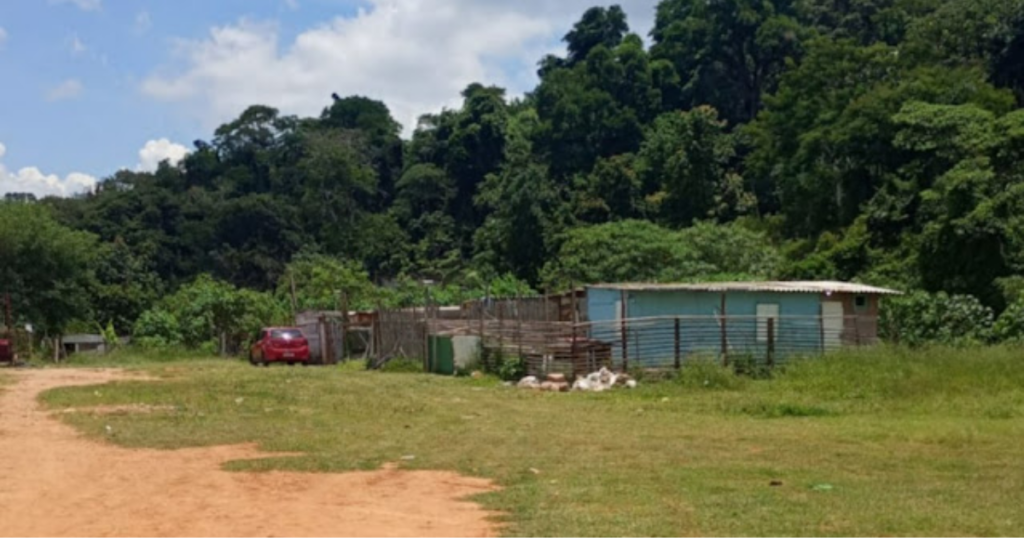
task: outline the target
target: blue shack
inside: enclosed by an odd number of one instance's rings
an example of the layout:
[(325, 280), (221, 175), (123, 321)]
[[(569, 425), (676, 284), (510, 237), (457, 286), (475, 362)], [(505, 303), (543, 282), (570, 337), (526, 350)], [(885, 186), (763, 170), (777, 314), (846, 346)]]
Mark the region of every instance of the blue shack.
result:
[(600, 284), (587, 286), (584, 315), (589, 327), (589, 338), (612, 344), (613, 360), (651, 367), (678, 365), (695, 354), (725, 357), (745, 355), (771, 360), (797, 354), (811, 354), (851, 345), (869, 345), (877, 342), (879, 301), (882, 296), (899, 295), (898, 291), (853, 283), (826, 281), (775, 281), (771, 282), (734, 282), (659, 284), (650, 283)]

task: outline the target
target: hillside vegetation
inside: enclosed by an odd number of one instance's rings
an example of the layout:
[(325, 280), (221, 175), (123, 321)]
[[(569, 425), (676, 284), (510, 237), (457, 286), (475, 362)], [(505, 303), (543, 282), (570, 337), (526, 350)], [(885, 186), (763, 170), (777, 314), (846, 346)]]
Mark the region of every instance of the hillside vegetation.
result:
[[(401, 127), (374, 95), (327, 99), (319, 117), (294, 117), (257, 102), (203, 140), (175, 167), (165, 163), (152, 173), (117, 171), (86, 196), (37, 200), (13, 192), (0, 207), (0, 277), (12, 291), (16, 316), (54, 335), (73, 327), (109, 326), (115, 331), (198, 346), (220, 331), (286, 317), (294, 307), (338, 307), (340, 290), (350, 305), (411, 304), (424, 297), (417, 280), (438, 281), (435, 299), (452, 301), (487, 294), (543, 291), (591, 281), (735, 278), (843, 279), (926, 292), (925, 303), (941, 293), (976, 308), (981, 341), (995, 339), (992, 326), (1003, 311), (1024, 312), (1018, 301), (1024, 286), (1024, 1), (1020, 0), (723, 0), (662, 0), (652, 28), (631, 28), (619, 6), (590, 8), (565, 34), (566, 55), (540, 58), (538, 85), (525, 95), (511, 99), (503, 88), (471, 83), (462, 93), (462, 107), (422, 115), (410, 140), (400, 138)], [(1001, 323), (998, 339), (1017, 339), (1024, 324), (1015, 317)], [(231, 305), (226, 310), (176, 315), (206, 303)]]

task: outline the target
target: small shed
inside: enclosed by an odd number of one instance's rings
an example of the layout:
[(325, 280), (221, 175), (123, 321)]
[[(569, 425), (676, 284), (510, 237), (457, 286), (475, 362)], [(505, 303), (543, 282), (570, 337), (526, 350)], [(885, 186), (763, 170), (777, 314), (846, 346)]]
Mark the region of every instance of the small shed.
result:
[(75, 353), (92, 352), (104, 353), (106, 350), (106, 343), (102, 335), (96, 334), (73, 334), (64, 336), (61, 340), (65, 351), (68, 355)]
[(620, 346), (619, 356), (683, 355), (700, 351), (728, 352), (735, 350), (762, 353), (769, 347), (795, 352), (821, 351), (848, 345), (865, 345), (877, 342), (879, 301), (882, 296), (899, 295), (898, 291), (854, 283), (827, 281), (769, 281), (660, 284), (650, 283), (601, 284), (587, 287), (585, 314), (592, 325), (594, 336), (618, 339)]

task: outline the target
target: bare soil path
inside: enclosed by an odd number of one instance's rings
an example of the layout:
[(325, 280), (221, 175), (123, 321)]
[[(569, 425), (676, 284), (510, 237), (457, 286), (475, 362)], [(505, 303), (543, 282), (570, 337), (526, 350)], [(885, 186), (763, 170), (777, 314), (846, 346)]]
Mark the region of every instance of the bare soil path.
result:
[(0, 536), (493, 536), (497, 530), (486, 518), (492, 514), (463, 498), (495, 487), (488, 481), (445, 472), (385, 470), (339, 474), (226, 472), (219, 468), (224, 461), (273, 456), (252, 446), (229, 446), (171, 451), (128, 449), (89, 440), (42, 409), (36, 399), (41, 392), (54, 387), (98, 384), (128, 377), (119, 370), (49, 370), (15, 371), (16, 383), (0, 390)]

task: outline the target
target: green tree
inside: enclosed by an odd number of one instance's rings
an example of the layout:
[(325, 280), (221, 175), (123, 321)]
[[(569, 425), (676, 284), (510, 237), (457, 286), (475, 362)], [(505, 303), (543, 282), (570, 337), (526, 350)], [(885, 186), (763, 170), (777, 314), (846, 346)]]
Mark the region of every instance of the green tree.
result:
[(599, 45), (590, 50), (585, 60), (546, 72), (532, 97), (540, 123), (532, 136), (538, 153), (549, 166), (550, 174), (559, 182), (565, 182), (575, 174), (590, 171), (598, 159), (637, 151), (643, 138), (643, 125), (652, 119), (662, 107), (662, 86), (674, 80), (667, 64), (652, 65), (639, 37), (630, 33), (615, 48)]
[(295, 306), (297, 311), (310, 310), (340, 310), (343, 299), (348, 301), (350, 309), (376, 309), (374, 289), (367, 272), (356, 262), (346, 261), (326, 255), (303, 252), (294, 258), (278, 283), (277, 296), (281, 301), (290, 302), (293, 286), (295, 291)]
[(587, 10), (579, 21), (574, 25), (573, 29), (564, 36), (563, 41), (567, 44), (568, 54), (567, 61), (570, 65), (585, 60), (593, 49), (601, 45), (611, 50), (618, 45), (629, 30), (625, 13), (619, 5), (613, 5), (607, 8), (599, 7), (593, 7)]
[(140, 339), (141, 344), (162, 347), (180, 343), (190, 348), (202, 348), (223, 353), (231, 349), (242, 350), (256, 335), (261, 327), (286, 322), (287, 316), (282, 304), (269, 294), (244, 289), (240, 290), (228, 283), (204, 274), (165, 298), (151, 309), (143, 313), (135, 325), (135, 336)]
[(1024, 268), (1024, 257), (1017, 254), (1024, 245), (1024, 222), (1019, 216), (1024, 209), (1024, 172), (1015, 158), (1004, 158), (1017, 152), (1024, 126), (1024, 113), (1018, 111), (1001, 117), (976, 105), (938, 105), (911, 101), (893, 118), (902, 128), (894, 142), (914, 155), (915, 169), (926, 175), (928, 188), (921, 192), (921, 221), (923, 226), (919, 261), (923, 284), (930, 290), (975, 295), (998, 310), (1006, 307), (998, 281)]
[(795, 3), (798, 19), (821, 35), (834, 39), (851, 39), (864, 46), (882, 42), (889, 45), (897, 45), (903, 41), (910, 25), (915, 21), (929, 14), (941, 5), (946, 0), (797, 0)]
[(537, 282), (539, 272), (549, 251), (549, 242), (561, 225), (559, 217), (562, 201), (558, 189), (549, 176), (546, 168), (535, 161), (529, 136), (533, 125), (533, 114), (527, 110), (521, 118), (514, 120), (509, 133), (506, 161), (499, 172), (488, 176), (475, 202), (489, 213), (487, 220), (477, 231), (474, 240), (476, 251), (476, 262), (487, 266), (497, 273), (510, 273), (530, 283)]
[(360, 227), (368, 205), (376, 190), (376, 176), (356, 136), (344, 131), (332, 130), (307, 134), (307, 153), (299, 162), (298, 167), (305, 178), (303, 194), (301, 198), (307, 229), (317, 230), (320, 243), (331, 253), (353, 256), (357, 253), (360, 240)]
[[(736, 154), (734, 138), (725, 132), (724, 123), (718, 120), (716, 111), (708, 107), (699, 107), (691, 112), (670, 112), (659, 117), (649, 131), (639, 154), (640, 173), (647, 192), (664, 191), (664, 197), (661, 202), (660, 211), (665, 221), (676, 226), (687, 226), (694, 221), (714, 217), (731, 217), (748, 210), (752, 204), (743, 192), (735, 193), (737, 182), (731, 169)], [(738, 187), (742, 192), (742, 180), (738, 180)]]
[(646, 221), (627, 220), (602, 225), (578, 227), (566, 232), (557, 255), (551, 257), (543, 269), (543, 281), (549, 286), (557, 288), (575, 284), (610, 282), (679, 282), (688, 280), (769, 278), (775, 275), (780, 263), (780, 255), (763, 234), (734, 225), (720, 225), (701, 223), (682, 231), (672, 231)]
[(97, 254), (97, 241), (95, 235), (70, 229), (57, 222), (46, 205), (0, 202), (0, 282), (4, 289), (0, 291), (11, 293), (12, 307), (18, 323), (32, 323), (48, 336), (60, 337), (70, 321), (77, 319), (88, 320), (90, 312), (87, 290), (92, 276), (92, 266)]
[(118, 335), (130, 334), (134, 323), (142, 313), (156, 303), (163, 291), (163, 284), (156, 273), (150, 269), (148, 261), (135, 254), (124, 241), (118, 240), (111, 243), (100, 245), (94, 265), (94, 279), (90, 288), (90, 301), (93, 311), (92, 316), (98, 323), (111, 324)]
[(218, 248), (212, 255), (218, 275), (233, 283), (246, 287), (264, 290), (271, 289), (282, 272), (287, 261), (301, 248), (303, 236), (299, 227), (300, 221), (299, 213), (295, 207), (269, 194), (253, 194), (230, 200), (219, 205), (213, 221), (214, 230), (212, 241)]
[(352, 131), (359, 133), (363, 139), (368, 157), (377, 177), (377, 187), (380, 200), (385, 203), (390, 200), (403, 167), (403, 145), (400, 138), (401, 126), (391, 115), (390, 110), (383, 102), (363, 96), (350, 96), (335, 99), (331, 106), (323, 110), (320, 119), (320, 125), (330, 129)]
[(670, 61), (684, 84), (679, 107), (688, 109), (705, 104), (714, 107), (731, 126), (746, 122), (755, 117), (761, 106), (761, 95), (773, 91), (788, 62), (801, 56), (805, 31), (794, 18), (795, 13), (789, 0), (726, 0), (711, 2), (700, 0), (662, 0), (657, 7), (655, 26), (651, 33), (654, 43), (651, 49), (652, 58)]

